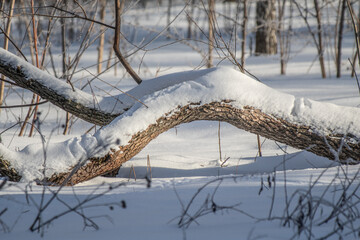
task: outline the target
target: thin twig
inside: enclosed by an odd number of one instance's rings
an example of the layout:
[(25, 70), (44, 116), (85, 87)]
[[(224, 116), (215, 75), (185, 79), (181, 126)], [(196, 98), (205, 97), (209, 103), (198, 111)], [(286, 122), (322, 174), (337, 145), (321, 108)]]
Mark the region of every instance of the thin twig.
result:
[(0, 25), (0, 30), (2, 33), (3, 35), (4, 33), (5, 38), (9, 40), (10, 43), (11, 41), (11, 43), (16, 49), (24, 59), (26, 61), (28, 61), (26, 57), (17, 45), (6, 33), (1, 27)]
[(43, 101), (38, 103), (26, 104), (18, 105), (4, 106), (0, 106), (1, 109), (18, 108), (27, 107), (33, 106), (40, 105), (44, 104), (48, 102), (48, 100)]

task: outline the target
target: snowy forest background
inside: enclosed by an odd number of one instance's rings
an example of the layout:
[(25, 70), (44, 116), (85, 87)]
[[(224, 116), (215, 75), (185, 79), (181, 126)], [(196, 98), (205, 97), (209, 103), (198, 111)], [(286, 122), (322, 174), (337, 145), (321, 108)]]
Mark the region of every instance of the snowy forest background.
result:
[[(210, 121), (200, 121), (180, 125), (160, 135), (111, 176), (102, 176), (71, 187), (40, 186), (33, 182), (13, 182), (2, 176), (0, 186), (0, 239), (98, 239), (102, 237), (128, 239), (285, 239), (359, 239), (360, 233), (359, 165), (341, 165), (331, 160), (238, 129), (226, 123)], [(300, 97), (356, 108), (360, 106), (360, 86), (356, 75), (359, 65), (356, 32), (355, 26), (359, 27), (360, 3), (355, 0), (311, 0), (207, 1), (159, 0), (135, 1), (127, 0), (123, 9), (120, 39), (120, 50), (137, 75), (144, 81), (171, 73), (225, 66), (238, 70), (277, 90)], [(33, 65), (66, 82), (91, 94), (113, 96), (131, 89), (137, 85), (114, 52), (115, 1), (88, 0), (81, 1), (59, 0), (55, 1), (3, 0), (1, 4), (0, 35), (0, 46), (19, 56), (24, 55)], [(101, 127), (78, 118), (43, 100), (4, 77), (0, 95), (0, 142), (10, 150), (18, 151), (31, 144), (45, 150), (48, 142), (59, 142), (86, 134), (95, 134)]]

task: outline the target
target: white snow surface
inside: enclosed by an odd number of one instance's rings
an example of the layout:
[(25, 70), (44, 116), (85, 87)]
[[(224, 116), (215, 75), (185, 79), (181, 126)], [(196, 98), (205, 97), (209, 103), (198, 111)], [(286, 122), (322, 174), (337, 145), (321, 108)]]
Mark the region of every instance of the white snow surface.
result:
[[(179, 239), (196, 240), (241, 239), (268, 239), (272, 240), (305, 239), (359, 239), (359, 165), (339, 165), (332, 161), (305, 151), (300, 151), (261, 137), (263, 157), (258, 157), (256, 135), (235, 128), (228, 124), (209, 121), (199, 121), (181, 125), (160, 135), (131, 160), (123, 164), (117, 176), (113, 178), (98, 177), (72, 187), (63, 187), (52, 202), (48, 202), (59, 187), (39, 186), (28, 180), (42, 176), (43, 164), (47, 166), (46, 175), (56, 171), (63, 171), (80, 159), (85, 159), (85, 153), (93, 154), (105, 151), (104, 144), (120, 137), (124, 144), (132, 132), (141, 129), (154, 119), (145, 120), (139, 112), (152, 117), (163, 114), (174, 102), (183, 99), (185, 104), (201, 97), (186, 95), (187, 99), (180, 94), (186, 88), (210, 101), (217, 96), (210, 92), (220, 93), (220, 87), (228, 100), (230, 94), (243, 99), (232, 104), (259, 106), (262, 110), (296, 123), (304, 121), (319, 125), (320, 132), (350, 132), (358, 137), (358, 109), (343, 106), (359, 107), (360, 100), (356, 80), (350, 77), (351, 69), (348, 59), (354, 55), (354, 34), (345, 30), (342, 55), (342, 79), (335, 78), (331, 36), (324, 52), (327, 68), (328, 78), (322, 80), (317, 60), (317, 50), (309, 34), (304, 32), (305, 24), (295, 11), (293, 25), (294, 35), (285, 76), (280, 75), (279, 62), (280, 56), (250, 56), (250, 50), (246, 49), (246, 69), (272, 88), (285, 93), (280, 93), (230, 69), (219, 68), (201, 71), (184, 71), (201, 67), (204, 62), (203, 56), (178, 42), (173, 43), (161, 36), (149, 46), (147, 55), (131, 58), (131, 66), (141, 66), (140, 76), (150, 78), (158, 74), (177, 73), (146, 81), (127, 92), (148, 105), (148, 109), (131, 97), (116, 93), (105, 81), (125, 91), (135, 85), (128, 76), (122, 77), (112, 69), (100, 76), (104, 81), (93, 80), (92, 86), (97, 94), (103, 94), (103, 89), (122, 100), (122, 105), (112, 97), (94, 97), (83, 92), (83, 100), (66, 85), (60, 85), (58, 80), (41, 71), (28, 72), (47, 80), (53, 78), (55, 87), (63, 88), (73, 99), (93, 106), (94, 100), (98, 100), (103, 111), (122, 113), (124, 108), (132, 108), (107, 127), (95, 133), (83, 135), (92, 125), (81, 120), (75, 122), (69, 135), (63, 136), (61, 127), (66, 113), (50, 104), (40, 105), (41, 132), (46, 138), (45, 148), (37, 131), (33, 137), (18, 137), (19, 126), (9, 128), (25, 117), (26, 109), (2, 109), (0, 117), (1, 139), (0, 150), (25, 176), (22, 183), (9, 182), (0, 188), (0, 240), (39, 239), (87, 239), (154, 239), (158, 240)], [(197, 196), (188, 212), (190, 217), (196, 215), (208, 197), (216, 192), (213, 199), (217, 205), (227, 206), (240, 203), (238, 209), (252, 215), (255, 219), (236, 211), (224, 210), (199, 217), (188, 229), (179, 228), (177, 224), (184, 208), (203, 185), (220, 178), (225, 178), (219, 186), (219, 181), (209, 185)], [(124, 21), (161, 30), (165, 29), (167, 4), (162, 7), (129, 10), (124, 17)], [(97, 51), (95, 44), (85, 52), (78, 69), (84, 67), (87, 71), (81, 71), (73, 76), (79, 89), (90, 78), (96, 73)], [(7, 89), (6, 106), (22, 104), (32, 98), (32, 93), (16, 87), (11, 87)], [(324, 10), (324, 33), (332, 33), (336, 22), (336, 9), (326, 4)], [(39, 232), (31, 232), (29, 228), (38, 215), (40, 205), (47, 207), (41, 215), (41, 221), (54, 220)], [(308, 204), (318, 208), (312, 221), (305, 221), (305, 227), (300, 235), (298, 225), (302, 213), (306, 213)], [(180, 35), (187, 32), (187, 17), (184, 13), (171, 27)], [(51, 46), (57, 70), (61, 71), (61, 47)], [(250, 7), (249, 30), (255, 29), (255, 7)], [(135, 30), (141, 43), (148, 40), (148, 32), (130, 28), (131, 32)], [(221, 82), (231, 82), (240, 88), (228, 92)], [(65, 213), (71, 208), (76, 208), (80, 201), (95, 198), (76, 211)], [(233, 66), (227, 60), (214, 57), (214, 64)], [(283, 225), (288, 212), (293, 213), (294, 221), (288, 226)], [(300, 199), (308, 193), (308, 198), (302, 198), (304, 205), (300, 212), (294, 212)], [(323, 225), (318, 224), (332, 214), (337, 211), (339, 215)], [(98, 230), (93, 228), (82, 218), (82, 214), (97, 224)], [(204, 13), (199, 19), (199, 26), (206, 26), (207, 17)], [(226, 163), (220, 167), (219, 145)], [(78, 48), (77, 44), (69, 46), (69, 54), (73, 54)], [(147, 188), (144, 176), (152, 178), (151, 188)], [(316, 17), (308, 19), (312, 27), (316, 29)], [(343, 205), (343, 196), (350, 197), (353, 192), (355, 196)], [(153, 101), (164, 104), (158, 112)], [(219, 1), (218, 13), (226, 10)], [(274, 181), (270, 188), (266, 180), (273, 177)], [(173, 14), (184, 7), (173, 6)], [(142, 121), (137, 127), (130, 119)], [(13, 59), (8, 59), (17, 65), (24, 63)], [(121, 208), (121, 200), (126, 202), (126, 209)], [(47, 162), (42, 160), (46, 148)], [(131, 125), (121, 124), (124, 118)], [(11, 31), (15, 41), (17, 31)], [(340, 225), (352, 220), (354, 216), (358, 217), (346, 225)], [(205, 54), (208, 48), (206, 43), (203, 47)], [(24, 100), (19, 99), (19, 94), (24, 95)], [(219, 18), (218, 22), (222, 27), (223, 21)], [(358, 9), (358, 1), (353, 8)], [(242, 53), (237, 50), (236, 57)], [(0, 54), (7, 54), (0, 49)], [(106, 36), (112, 37), (112, 32)]]
[[(110, 124), (92, 135), (87, 134), (80, 137), (70, 139), (64, 142), (41, 145), (30, 145), (18, 152), (11, 152), (1, 145), (3, 154), (23, 177), (22, 181), (31, 181), (35, 179), (41, 179), (44, 174), (49, 177), (56, 173), (65, 172), (80, 161), (93, 156), (102, 156), (111, 149), (118, 149), (118, 145), (126, 145), (134, 134), (145, 129), (151, 124), (155, 123), (157, 119), (179, 107), (198, 102), (204, 104), (216, 101), (233, 100), (231, 104), (239, 108), (246, 106), (251, 106), (258, 109), (267, 114), (275, 116), (297, 124), (310, 126), (322, 134), (337, 133), (345, 134), (349, 133), (359, 137), (360, 127), (360, 108), (339, 106), (328, 103), (323, 103), (304, 98), (297, 98), (291, 95), (277, 91), (231, 68), (225, 67), (219, 67), (205, 70), (193, 71), (172, 74), (149, 80), (125, 94), (120, 95), (119, 99), (124, 102), (130, 103), (129, 99), (133, 99), (133, 105), (129, 110), (118, 117)], [(46, 81), (39, 70), (27, 74), (33, 78), (37, 77)], [(47, 86), (52, 87), (51, 83), (56, 85), (59, 80), (52, 78)], [(27, 159), (32, 159), (31, 163)]]

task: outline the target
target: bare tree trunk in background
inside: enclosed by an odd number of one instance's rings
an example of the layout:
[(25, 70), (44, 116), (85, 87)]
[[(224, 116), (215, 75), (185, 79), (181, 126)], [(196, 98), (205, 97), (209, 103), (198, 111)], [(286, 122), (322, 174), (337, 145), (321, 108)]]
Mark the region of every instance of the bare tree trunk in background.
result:
[[(359, 41), (359, 37), (360, 37), (357, 33), (359, 28), (360, 28), (360, 21), (355, 22), (353, 19), (354, 16), (351, 16), (355, 13), (353, 13), (353, 9), (350, 8), (351, 6), (349, 2), (347, 2), (347, 4), (350, 14), (351, 18), (354, 22), (353, 23), (354, 26), (353, 26), (355, 34), (355, 39), (357, 47), (359, 47), (358, 45)], [(353, 66), (351, 74), (351, 77), (354, 77), (355, 75), (356, 62), (358, 58), (359, 51), (357, 50), (354, 55), (353, 58), (353, 62), (352, 60)], [(359, 3), (358, 19), (360, 19), (360, 5)], [(360, 67), (360, 60), (358, 63)]]
[(343, 32), (344, 26), (344, 22), (346, 6), (346, 0), (342, 0), (341, 13), (340, 21), (339, 24), (338, 39), (337, 44), (338, 44), (337, 48), (336, 61), (336, 65), (337, 75), (336, 73), (337, 78), (340, 78), (341, 76), (341, 64), (342, 46)]
[(2, 12), (4, 10), (5, 0), (1, 0), (0, 4), (0, 8)]
[(358, 52), (356, 51), (354, 55), (353, 54), (352, 64), (353, 62), (353, 67), (351, 73), (351, 77), (354, 77), (355, 75), (355, 69), (357, 57)]
[[(22, 125), (20, 129), (19, 135), (17, 136), (23, 136), (23, 134), (24, 134), (27, 123), (29, 120), (33, 111), (33, 107), (31, 105), (28, 110), (27, 115), (26, 115)], [(36, 94), (33, 94), (32, 101), (31, 99), (31, 104), (33, 104), (34, 103), (36, 98)]]
[[(63, 18), (60, 19), (61, 27), (62, 46), (62, 75), (64, 79), (68, 82), (67, 60), (66, 51), (66, 26), (65, 19)], [(70, 113), (68, 112), (66, 112), (65, 122), (64, 126), (63, 135), (66, 135), (68, 131), (69, 127)]]
[[(245, 57), (246, 39), (247, 33), (246, 28), (247, 30), (248, 12), (248, 2), (247, 0), (243, 0), (243, 12), (242, 31), (242, 35), (241, 54), (241, 72), (245, 73)], [(261, 145), (260, 138), (260, 137), (257, 133), (257, 139), (258, 151), (260, 158), (262, 155)]]
[(68, 40), (69, 42), (73, 42), (75, 40), (76, 32), (75, 28), (77, 24), (76, 22), (76, 18), (72, 18), (71, 20), (71, 24), (69, 25), (68, 32)]
[[(338, 44), (339, 36), (338, 38), (339, 30), (340, 19), (342, 4), (342, 0), (339, 0), (337, 4), (338, 5), (336, 9), (336, 19), (334, 28), (335, 30), (336, 31), (332, 30), (332, 33), (334, 33), (334, 55), (335, 53), (334, 61), (336, 69), (337, 69), (337, 64), (338, 48)], [(335, 9), (335, 6), (334, 7)]]
[(256, 36), (256, 41), (255, 54), (265, 54), (269, 55), (277, 53), (277, 49), (276, 26), (276, 15), (275, 0), (261, 0), (256, 3), (256, 23), (257, 27)]
[(326, 78), (325, 64), (324, 61), (324, 53), (322, 37), (322, 28), (321, 15), (321, 11), (318, 2), (318, 0), (314, 0), (314, 5), (316, 13), (317, 22), (318, 36), (318, 52), (320, 65), (322, 78)]
[[(98, 53), (98, 58), (97, 73), (100, 74), (102, 70), (102, 65), (104, 48), (105, 38), (105, 33), (106, 32), (102, 33), (99, 40)], [(105, 22), (105, 18), (106, 4), (107, 1), (101, 1), (100, 16), (100, 22)], [(103, 32), (105, 29), (104, 25), (100, 27), (100, 32)]]
[(167, 27), (167, 32), (170, 33), (170, 28), (171, 16), (172, 0), (168, 0), (167, 16), (167, 25), (168, 29)]
[(61, 30), (62, 48), (62, 78), (66, 79), (67, 77), (67, 68), (66, 51), (66, 30), (65, 19), (63, 18), (60, 19), (61, 26)]
[[(107, 64), (106, 68), (109, 69), (111, 65), (112, 56), (114, 51), (113, 47), (111, 47), (109, 49)], [(113, 40), (110, 40), (109, 42), (111, 46), (113, 45)]]
[(283, 20), (284, 22), (284, 16), (286, 0), (278, 0), (278, 27), (277, 32), (278, 30), (278, 36), (280, 48), (280, 67), (281, 67), (280, 71), (281, 75), (285, 75), (285, 48), (284, 43), (285, 45), (284, 30), (284, 25)]
[[(141, 7), (145, 9), (146, 8), (147, 0), (140, 0), (140, 3)], [(103, 1), (105, 2), (107, 1)], [(105, 4), (106, 4), (107, 3), (105, 3)]]
[[(33, 66), (34, 65), (36, 65), (35, 58), (35, 54), (33, 40), (31, 30), (29, 27), (26, 27), (28, 37), (29, 43), (30, 52), (32, 61)], [(29, 24), (28, 15), (26, 13), (26, 7), (24, 1), (26, 0), (20, 0), (21, 8), (22, 8), (24, 12), (23, 12), (22, 16), (25, 20), (25, 26), (27, 26)]]
[(215, 5), (215, 0), (208, 0), (208, 9), (209, 7), (208, 13), (208, 17), (209, 25), (208, 23), (209, 29), (208, 28), (209, 33), (208, 52), (208, 56), (207, 67), (209, 68), (213, 67), (213, 53), (212, 55), (214, 44), (214, 23)]
[[(347, 6), (351, 17), (354, 34), (355, 36), (354, 35), (356, 46), (356, 52), (354, 55), (353, 63), (352, 78), (355, 74), (355, 66), (356, 58), (358, 58), (358, 63), (360, 67), (360, 35), (358, 30), (360, 26), (360, 22), (358, 17), (357, 19), (356, 16), (349, 0), (346, 0)], [(359, 7), (359, 17), (360, 15), (360, 5)]]
[(71, 116), (69, 112), (66, 112), (65, 121), (64, 129), (63, 131), (63, 135), (66, 135), (68, 133), (69, 129), (69, 127)]
[[(290, 1), (289, 3), (285, 0), (278, 0), (278, 24), (277, 33), (279, 41), (280, 55), (280, 71), (281, 75), (285, 75), (286, 73), (286, 67), (289, 59), (289, 55), (291, 46), (291, 39), (293, 31), (292, 29), (293, 13), (293, 1)], [(287, 2), (289, 6), (288, 15), (285, 19), (284, 15), (285, 17)], [(286, 25), (285, 23), (287, 23), (287, 27)]]
[[(37, 35), (37, 29), (35, 19), (34, 0), (29, 1), (31, 2), (32, 20), (33, 30), (34, 44), (36, 63), (36, 67), (40, 69), (38, 52), (37, 43), (38, 38)], [(31, 137), (33, 133), (35, 127), (35, 123), (37, 119), (38, 106), (37, 104), (34, 108), (33, 119), (30, 130), (29, 135), (29, 137)], [(40, 96), (38, 95), (35, 97), (36, 99), (35, 103), (39, 103), (40, 99)], [(26, 123), (27, 122), (24, 122), (24, 126)], [(30, 112), (30, 109), (29, 110)]]
[(241, 63), (242, 69), (241, 69), (244, 74), (245, 62), (245, 56), (246, 40), (247, 32), (246, 30), (247, 26), (248, 14), (247, 10), (248, 10), (247, 0), (243, 0), (243, 15), (242, 32), (242, 36), (241, 53)]
[(188, 12), (187, 13), (188, 29), (187, 34), (187, 38), (190, 39), (192, 38), (192, 25), (194, 10), (194, 0), (190, 0), (190, 11)]
[(232, 30), (232, 24), (230, 19), (233, 19), (233, 16), (230, 14), (232, 13), (231, 8), (231, 1), (225, 1), (227, 0), (223, 1), (222, 6), (223, 10), (222, 11), (225, 17), (223, 19), (224, 23), (223, 24), (224, 32), (229, 32), (229, 34)]
[[(12, 0), (9, 6), (9, 16), (7, 20), (6, 29), (5, 29), (7, 36), (10, 36), (11, 26), (11, 22), (14, 8), (15, 0)], [(4, 96), (5, 82), (3, 81), (1, 81), (0, 88), (0, 106), (2, 105), (4, 100)], [(8, 38), (4, 37), (4, 46), (3, 46), (6, 51), (8, 49), (8, 45), (9, 41)], [(5, 80), (5, 76), (3, 74), (1, 77), (1, 80)], [(1, 108), (0, 110), (1, 112)]]

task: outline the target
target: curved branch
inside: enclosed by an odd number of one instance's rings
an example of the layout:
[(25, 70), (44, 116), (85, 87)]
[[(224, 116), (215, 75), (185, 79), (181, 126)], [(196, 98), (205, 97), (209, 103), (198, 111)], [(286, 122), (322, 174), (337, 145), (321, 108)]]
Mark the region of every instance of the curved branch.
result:
[(101, 102), (101, 97), (96, 97), (77, 89), (74, 90), (64, 82), (50, 75), (28, 63), (16, 56), (1, 48), (0, 49), (0, 73), (6, 76), (15, 82), (19, 86), (35, 93), (59, 107), (89, 122), (100, 125), (105, 125), (112, 121), (118, 114), (107, 111), (101, 110), (101, 106), (98, 106), (94, 100), (94, 98), (98, 98)]
[(172, 85), (191, 80), (204, 74), (204, 71), (190, 71), (179, 74), (162, 77), (147, 81), (127, 92), (123, 92), (117, 96), (105, 97), (95, 96), (85, 92), (77, 88), (72, 89), (70, 85), (44, 71), (39, 69), (15, 55), (0, 47), (0, 73), (12, 80), (20, 87), (27, 89), (33, 92), (62, 109), (88, 122), (103, 126), (108, 124), (118, 116), (130, 109), (141, 98), (149, 94), (160, 90)]
[[(155, 124), (148, 126), (146, 130), (135, 133), (127, 145), (122, 146), (116, 151), (111, 151), (103, 157), (90, 159), (89, 163), (83, 166), (74, 174), (69, 179), (68, 185), (76, 184), (110, 172), (118, 168), (124, 163), (140, 152), (148, 143), (162, 133), (180, 124), (187, 123), (199, 120), (210, 120), (221, 121), (229, 123), (236, 127), (291, 146), (300, 149), (305, 149), (317, 155), (326, 157), (330, 159), (335, 159), (332, 149), (339, 149), (343, 140), (348, 145), (341, 150), (339, 158), (345, 162), (350, 158), (360, 162), (360, 143), (354, 143), (350, 137), (346, 136), (322, 136), (314, 133), (310, 127), (290, 123), (280, 118), (276, 118), (252, 107), (247, 106), (241, 109), (232, 106), (231, 101), (222, 101), (202, 105), (198, 103), (192, 103), (186, 106), (176, 109), (174, 113), (170, 113), (163, 117), (157, 119)], [(69, 173), (55, 174), (47, 180), (52, 183), (61, 184), (69, 175)]]
[[(66, 83), (58, 87), (61, 81), (37, 69), (33, 69), (24, 63), (19, 64), (18, 60), (10, 55), (10, 60), (6, 60), (0, 49), (0, 72), (7, 72), (10, 78), (18, 84), (28, 89), (42, 93), (44, 97), (63, 108), (75, 108), (74, 112), (84, 117), (92, 111), (98, 115), (87, 118), (98, 118), (97, 122), (107, 123), (116, 116), (120, 117), (92, 135), (84, 135), (79, 138), (74, 138), (62, 143), (49, 144), (46, 155), (48, 159), (44, 159), (44, 149), (31, 145), (18, 152), (12, 152), (0, 144), (0, 174), (8, 177), (12, 180), (19, 180), (21, 176), (26, 180), (45, 179), (53, 184), (75, 184), (111, 172), (133, 157), (153, 139), (163, 132), (180, 124), (200, 120), (210, 120), (223, 121), (245, 130), (299, 149), (303, 149), (328, 158), (345, 163), (360, 163), (360, 109), (318, 102), (281, 93), (241, 73), (229, 68), (218, 68), (173, 74), (146, 81), (128, 92), (115, 97), (121, 102), (114, 110), (115, 114), (100, 110), (106, 103), (106, 99), (100, 99), (98, 106), (91, 107), (91, 97), (76, 89), (74, 93)], [(33, 160), (24, 162), (23, 158)], [(143, 104), (133, 99), (140, 99)], [(11, 69), (6, 71), (6, 65)]]
[(121, 17), (123, 10), (125, 2), (124, 0), (120, 3), (120, 0), (115, 0), (115, 32), (113, 48), (116, 56), (117, 56), (119, 60), (127, 71), (131, 76), (137, 84), (141, 84), (142, 80), (138, 75), (133, 69), (122, 54), (119, 47), (120, 41), (121, 20)]
[[(246, 106), (240, 109), (233, 106), (231, 101), (221, 101), (202, 105), (199, 103), (192, 103), (177, 109), (156, 120), (156, 123), (150, 125), (144, 131), (140, 131), (134, 134), (126, 145), (120, 145), (117, 151), (111, 150), (106, 154), (100, 157), (94, 157), (85, 159), (87, 163), (75, 170), (52, 175), (46, 181), (57, 185), (62, 184), (73, 185), (113, 171), (137, 154), (152, 140), (162, 133), (180, 124), (186, 123), (199, 120), (213, 120), (226, 122), (231, 124), (236, 127), (291, 146), (300, 149), (305, 149), (317, 155), (326, 157), (330, 159), (337, 159), (344, 163), (351, 159), (355, 160), (357, 164), (360, 160), (360, 146), (359, 142), (354, 142), (354, 138), (350, 136), (332, 135), (323, 136), (313, 131), (311, 127), (291, 123), (283, 119), (272, 116), (264, 113), (260, 110), (252, 107)], [(7, 175), (13, 180), (19, 180), (20, 177), (13, 169), (9, 168), (9, 163), (6, 161), (8, 169)], [(333, 149), (339, 149), (345, 142), (347, 146), (342, 148), (338, 156), (334, 155)], [(4, 174), (4, 170), (0, 173)]]

